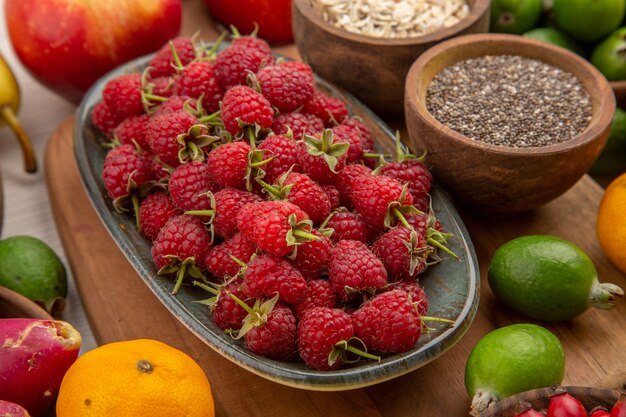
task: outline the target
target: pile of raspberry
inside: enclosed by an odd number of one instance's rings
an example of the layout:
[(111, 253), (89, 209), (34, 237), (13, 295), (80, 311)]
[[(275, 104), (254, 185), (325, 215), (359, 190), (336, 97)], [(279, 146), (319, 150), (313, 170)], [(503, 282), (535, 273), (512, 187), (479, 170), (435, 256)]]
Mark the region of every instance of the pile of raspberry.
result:
[(417, 279), (428, 266), (439, 261), (437, 249), (451, 253), (445, 246), (447, 237), (428, 206), (432, 177), (422, 160), (405, 152), (398, 138), (396, 158), (375, 154), (373, 135), (360, 119), (351, 117), (344, 102), (317, 88), (311, 68), (305, 63), (276, 60), (266, 42), (251, 36), (237, 36), (222, 52), (186, 37), (175, 38), (157, 53), (143, 74), (125, 74), (106, 83), (102, 99), (91, 112), (91, 120), (110, 140), (102, 174), (106, 189), (117, 210), (135, 213), (140, 232), (153, 243), (152, 256), (159, 274), (173, 277), (173, 295), (184, 285), (198, 285), (215, 295), (207, 301), (215, 324), (243, 342), (248, 349), (265, 357), (283, 361), (303, 360), (306, 365), (317, 370), (334, 370), (361, 357), (378, 360), (383, 356), (412, 350), (422, 333), (428, 300)]

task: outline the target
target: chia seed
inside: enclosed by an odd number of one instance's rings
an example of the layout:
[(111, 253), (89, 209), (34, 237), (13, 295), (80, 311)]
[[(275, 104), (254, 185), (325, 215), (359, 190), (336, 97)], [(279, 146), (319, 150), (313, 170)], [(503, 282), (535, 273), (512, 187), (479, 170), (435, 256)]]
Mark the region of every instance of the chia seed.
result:
[(574, 75), (559, 68), (537, 60), (514, 55), (497, 55), (469, 59), (446, 68), (433, 79), (428, 88), (426, 102), (428, 111), (441, 123), (471, 139), (494, 145), (521, 148), (546, 146), (567, 141), (582, 132), (589, 124), (592, 114), (591, 97)]

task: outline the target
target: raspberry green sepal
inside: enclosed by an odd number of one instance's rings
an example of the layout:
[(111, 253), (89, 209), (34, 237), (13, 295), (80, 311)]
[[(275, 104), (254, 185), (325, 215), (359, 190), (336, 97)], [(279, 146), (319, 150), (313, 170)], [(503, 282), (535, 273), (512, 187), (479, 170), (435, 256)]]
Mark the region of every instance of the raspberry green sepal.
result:
[(174, 288), (171, 293), (172, 295), (176, 295), (181, 286), (184, 279), (187, 275), (197, 279), (207, 280), (206, 278), (195, 264), (195, 257), (191, 257), (181, 260), (177, 255), (166, 255), (165, 258), (173, 261), (172, 263), (161, 268), (157, 273), (157, 275), (169, 275), (177, 272), (177, 277)]
[(599, 283), (596, 279), (593, 283), (591, 289), (589, 299), (590, 306), (602, 309), (612, 309), (615, 305), (615, 296), (624, 296), (624, 291), (619, 286), (609, 283)]
[(292, 172), (293, 165), (289, 170), (280, 176), (275, 184), (271, 185), (265, 182), (258, 178), (256, 180), (264, 189), (267, 193), (269, 198), (272, 200), (286, 200), (289, 194), (294, 186), (294, 184), (285, 185), (285, 182), (289, 174)]
[(207, 299), (201, 300), (197, 300), (191, 302), (204, 305), (211, 307), (216, 304), (219, 298), (220, 290), (210, 285), (197, 281), (193, 281), (193, 285), (201, 288), (213, 295), (213, 296)]
[(425, 246), (421, 246), (418, 239), (417, 234), (415, 230), (411, 230), (410, 235), (409, 241), (403, 243), (407, 247), (410, 258), (409, 267), (409, 274), (413, 276), (418, 266), (424, 262), (433, 251), (432, 247), (427, 245)]
[(408, 183), (403, 186), (401, 194), (396, 201), (390, 202), (387, 207), (387, 214), (384, 220), (384, 226), (389, 228), (395, 225), (395, 221), (396, 219), (402, 223), (406, 228), (412, 229), (412, 228), (404, 216), (404, 214), (409, 213), (424, 214), (413, 206), (404, 204), (408, 191)]
[(185, 163), (194, 160), (201, 161), (205, 161), (205, 154), (203, 149), (211, 144), (220, 140), (218, 137), (209, 135), (207, 127), (201, 124), (197, 124), (189, 128), (188, 132), (180, 134), (177, 138), (177, 141), (179, 145), (178, 158), (181, 163)]
[[(340, 358), (342, 363), (346, 363), (350, 364), (358, 362), (364, 358), (380, 362), (382, 357), (368, 353), (367, 353), (365, 345), (359, 338), (351, 337), (350, 339), (337, 342), (328, 357), (328, 365), (331, 366), (335, 364)], [(355, 341), (359, 342), (363, 347), (363, 349), (357, 348), (350, 344)], [(351, 358), (347, 355), (350, 353), (357, 355)]]
[(250, 192), (253, 190), (251, 178), (254, 178), (255, 180), (263, 178), (265, 175), (265, 171), (261, 168), (275, 158), (273, 156), (264, 160), (264, 150), (255, 149), (253, 145), (253, 150), (248, 153), (248, 165), (246, 171), (245, 177), (246, 183), (246, 190)]
[(234, 338), (239, 339), (245, 336), (244, 335), (254, 328), (263, 326), (268, 322), (268, 317), (273, 310), (279, 299), (279, 294), (277, 294), (272, 298), (262, 303), (258, 298), (252, 308), (245, 303), (245, 302), (230, 292), (229, 296), (248, 313), (248, 314), (244, 320), (241, 328), (238, 333)]
[[(198, 60), (212, 60), (216, 59), (218, 50), (220, 46), (228, 34), (225, 30), (219, 36), (213, 43), (208, 45), (204, 45), (200, 48), (196, 48), (196, 54)], [(192, 41), (195, 46), (195, 38), (200, 35), (198, 30), (192, 37)]]
[(294, 246), (299, 245), (308, 241), (314, 240), (315, 242), (321, 238), (311, 233), (311, 229), (313, 228), (313, 224), (311, 220), (303, 220), (298, 222), (295, 214), (291, 214), (288, 218), (288, 222), (291, 227), (286, 237), (287, 242), (289, 246)]
[(184, 212), (184, 214), (194, 216), (198, 216), (209, 217), (209, 221), (204, 222), (204, 226), (208, 226), (208, 230), (211, 238), (210, 243), (213, 244), (215, 235), (213, 224), (214, 219), (217, 212), (217, 208), (216, 201), (214, 195), (211, 191), (207, 191), (199, 196), (205, 195), (209, 199), (210, 209), (206, 210), (189, 210)]
[(303, 141), (308, 145), (308, 153), (314, 156), (322, 156), (330, 169), (333, 173), (337, 173), (336, 166), (338, 162), (338, 158), (347, 153), (350, 145), (346, 143), (333, 143), (333, 133), (331, 129), (325, 129), (322, 134), (320, 140), (314, 137), (306, 134), (303, 137)]

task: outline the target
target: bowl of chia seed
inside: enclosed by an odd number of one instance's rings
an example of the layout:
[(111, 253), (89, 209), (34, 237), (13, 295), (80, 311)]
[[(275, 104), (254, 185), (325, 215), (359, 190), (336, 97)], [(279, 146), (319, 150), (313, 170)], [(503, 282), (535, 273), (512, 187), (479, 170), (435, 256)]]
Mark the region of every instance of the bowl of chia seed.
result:
[(478, 213), (508, 215), (530, 210), (547, 203), (564, 193), (588, 171), (606, 143), (615, 106), (615, 99), (608, 81), (587, 61), (564, 49), (520, 36), (496, 34), (465, 35), (442, 43), (425, 52), (414, 62), (406, 78), (405, 93), (405, 114), (411, 146), (417, 154), (427, 149), (433, 173), (458, 202)]
[(378, 113), (402, 115), (403, 109), (404, 81), (409, 68), (418, 56), (433, 45), (457, 35), (488, 32), (490, 0), (457, 0), (435, 1), (411, 0), (294, 0), (292, 17), (294, 40), (303, 59), (322, 77), (346, 89), (362, 101), (371, 109)]

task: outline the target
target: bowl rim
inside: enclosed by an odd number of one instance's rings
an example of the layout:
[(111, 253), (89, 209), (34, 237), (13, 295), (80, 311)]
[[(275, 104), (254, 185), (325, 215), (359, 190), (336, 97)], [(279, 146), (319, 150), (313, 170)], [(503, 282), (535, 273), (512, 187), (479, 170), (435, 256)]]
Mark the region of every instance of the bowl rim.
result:
[(293, 11), (297, 11), (318, 28), (332, 35), (354, 43), (367, 43), (377, 46), (406, 46), (419, 45), (439, 42), (456, 34), (466, 30), (472, 26), (489, 11), (491, 0), (475, 0), (474, 4), (470, 6), (470, 14), (453, 26), (424, 35), (401, 38), (383, 38), (359, 34), (340, 29), (325, 21), (308, 3), (311, 0), (293, 0)]
[[(495, 154), (515, 156), (531, 154), (537, 156), (563, 153), (585, 145), (601, 136), (602, 132), (610, 125), (616, 105), (614, 94), (610, 84), (606, 79), (591, 63), (580, 56), (566, 49), (548, 43), (517, 35), (488, 33), (464, 35), (440, 43), (429, 49), (417, 58), (410, 68), (405, 81), (405, 118), (409, 106), (428, 124), (440, 131), (455, 142), (459, 142), (466, 146)], [(552, 64), (574, 75), (580, 80), (579, 74), (586, 73), (593, 84), (594, 90), (606, 92), (601, 97), (597, 110), (593, 111), (591, 120), (588, 125), (582, 132), (570, 139), (559, 143), (537, 147), (519, 148), (495, 145), (469, 138), (446, 126), (440, 122), (427, 110), (425, 105), (415, 92), (422, 72), (430, 63), (435, 58), (445, 54), (450, 50), (476, 44), (497, 43), (508, 45), (512, 55), (526, 56), (515, 51), (522, 45), (526, 45), (541, 49), (547, 54), (564, 57), (577, 63), (575, 70)]]

